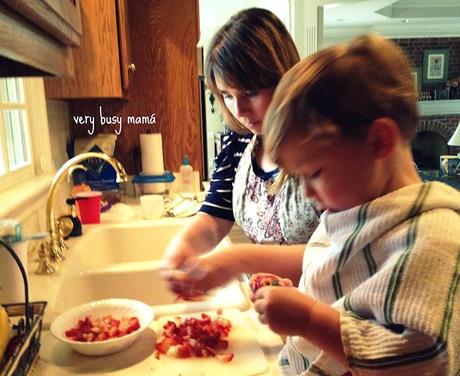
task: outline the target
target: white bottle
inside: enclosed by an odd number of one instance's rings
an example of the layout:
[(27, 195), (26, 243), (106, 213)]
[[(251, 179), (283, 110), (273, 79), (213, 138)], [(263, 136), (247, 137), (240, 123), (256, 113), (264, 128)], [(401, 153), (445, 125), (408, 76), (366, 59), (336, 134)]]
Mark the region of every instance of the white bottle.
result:
[(189, 158), (186, 154), (183, 158), (182, 164), (179, 169), (180, 177), (180, 193), (185, 195), (187, 197), (193, 198), (194, 194), (194, 175), (192, 166), (190, 164)]

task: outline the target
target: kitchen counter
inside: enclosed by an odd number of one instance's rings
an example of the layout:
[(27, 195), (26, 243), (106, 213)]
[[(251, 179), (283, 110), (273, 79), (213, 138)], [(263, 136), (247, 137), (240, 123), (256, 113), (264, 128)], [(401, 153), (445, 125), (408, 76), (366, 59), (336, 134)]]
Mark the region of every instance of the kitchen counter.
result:
[[(30, 374), (38, 376), (69, 375), (75, 375), (79, 374), (107, 376), (130, 375), (162, 375), (158, 369), (160, 362), (154, 358), (155, 329), (155, 321), (131, 347), (119, 353), (103, 357), (89, 357), (80, 355), (74, 352), (65, 344), (54, 338), (49, 330), (49, 325), (58, 313), (53, 310), (53, 302), (58, 290), (59, 280), (65, 272), (65, 267), (60, 267), (53, 275), (40, 276), (33, 273), (36, 268), (35, 264), (29, 263), (30, 296), (32, 301), (44, 300), (49, 302), (46, 309), (42, 334), (40, 354)], [(267, 362), (266, 371), (257, 374), (272, 376), (280, 375), (277, 363), (277, 356), (282, 347), (282, 339), (259, 322), (255, 310), (249, 309), (240, 314), (244, 319), (244, 331), (254, 335), (257, 346), (261, 348)], [(84, 234), (88, 233), (94, 228), (100, 228), (106, 224), (113, 224), (112, 219), (105, 221), (103, 215), (101, 225), (84, 226)], [(140, 220), (138, 216), (139, 208), (135, 208), (135, 215), (128, 218), (126, 223), (136, 225), (137, 221), (145, 225), (146, 221)], [(186, 221), (186, 219), (163, 218), (151, 221), (157, 223), (168, 223), (172, 221)], [(74, 247), (84, 236), (66, 241), (71, 253)], [(244, 376), (244, 370), (238, 370), (237, 374)]]
[[(30, 375), (42, 376), (93, 375), (105, 376), (134, 375), (162, 375), (159, 368), (161, 360), (156, 360), (153, 354), (153, 344), (155, 340), (155, 332), (149, 329), (129, 348), (119, 353), (103, 357), (89, 357), (80, 355), (74, 352), (64, 344), (56, 340), (47, 329), (42, 334), (42, 347), (40, 351), (40, 356)], [(270, 376), (277, 376), (281, 374), (277, 364), (277, 355), (282, 347), (282, 342), (280, 337), (272, 332), (258, 321), (254, 310), (242, 312), (248, 324), (248, 330), (253, 330), (267, 360), (267, 370), (259, 375)], [(167, 374), (163, 376), (176, 376)], [(240, 376), (245, 373), (239, 373)]]

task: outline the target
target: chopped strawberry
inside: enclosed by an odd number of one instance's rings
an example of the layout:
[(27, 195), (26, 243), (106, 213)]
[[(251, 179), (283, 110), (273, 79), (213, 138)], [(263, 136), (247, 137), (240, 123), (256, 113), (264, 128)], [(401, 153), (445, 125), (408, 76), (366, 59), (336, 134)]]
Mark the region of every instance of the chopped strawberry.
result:
[(102, 341), (107, 339), (120, 337), (135, 331), (140, 328), (139, 320), (135, 317), (126, 318), (124, 317), (120, 320), (114, 319), (110, 314), (101, 318), (94, 319), (89, 316), (87, 316), (83, 319), (78, 320), (77, 327), (67, 330), (65, 333), (67, 337), (73, 340), (84, 342)]
[(224, 340), (220, 339), (217, 344), (216, 347), (217, 350), (226, 350), (228, 348), (229, 344), (230, 343), (226, 340)]
[(171, 346), (175, 345), (175, 341), (172, 339), (168, 337), (165, 337), (162, 341), (158, 342), (155, 346), (155, 349), (161, 353), (166, 354)]
[[(219, 357), (218, 352), (227, 350), (229, 343), (226, 339), (231, 329), (231, 325), (230, 321), (220, 316), (213, 320), (208, 314), (202, 313), (200, 318), (192, 318), (183, 319), (175, 316), (174, 321), (168, 321), (163, 326), (163, 331), (161, 339), (155, 346), (155, 356), (159, 357), (161, 353), (170, 356), (179, 358), (200, 357)], [(230, 357), (227, 354), (224, 359)]]
[(138, 318), (136, 317), (131, 317), (129, 320), (127, 329), (127, 333), (130, 333), (135, 331), (140, 328), (140, 324)]
[(224, 353), (216, 355), (216, 357), (219, 361), (224, 362), (229, 362), (233, 359), (234, 355), (234, 353)]
[(192, 355), (192, 347), (187, 342), (186, 344), (178, 346), (177, 351), (177, 357), (180, 358), (190, 358)]

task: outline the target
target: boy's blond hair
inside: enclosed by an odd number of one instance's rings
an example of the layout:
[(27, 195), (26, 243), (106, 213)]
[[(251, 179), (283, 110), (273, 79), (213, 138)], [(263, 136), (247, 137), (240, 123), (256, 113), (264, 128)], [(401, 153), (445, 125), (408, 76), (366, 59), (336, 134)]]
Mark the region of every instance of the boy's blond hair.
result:
[(280, 82), (265, 117), (263, 128), (264, 144), (272, 159), (277, 162), (279, 146), (283, 139), (290, 131), (297, 130), (308, 137), (315, 134), (334, 133), (352, 137), (364, 137), (369, 126), (375, 119), (385, 117), (392, 118), (399, 126), (401, 134), (409, 143), (414, 133), (418, 118), (416, 102), (417, 97), (409, 63), (403, 51), (392, 42), (376, 34), (358, 37), (349, 43), (336, 45), (318, 52), (304, 59), (287, 72)]

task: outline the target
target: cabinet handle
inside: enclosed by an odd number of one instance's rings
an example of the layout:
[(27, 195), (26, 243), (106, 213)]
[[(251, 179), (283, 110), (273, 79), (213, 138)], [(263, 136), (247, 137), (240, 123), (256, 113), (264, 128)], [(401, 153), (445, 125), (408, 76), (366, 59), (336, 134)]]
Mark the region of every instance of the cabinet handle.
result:
[(130, 63), (129, 65), (128, 63), (128, 71), (130, 72), (134, 72), (136, 69), (136, 67), (134, 63)]

